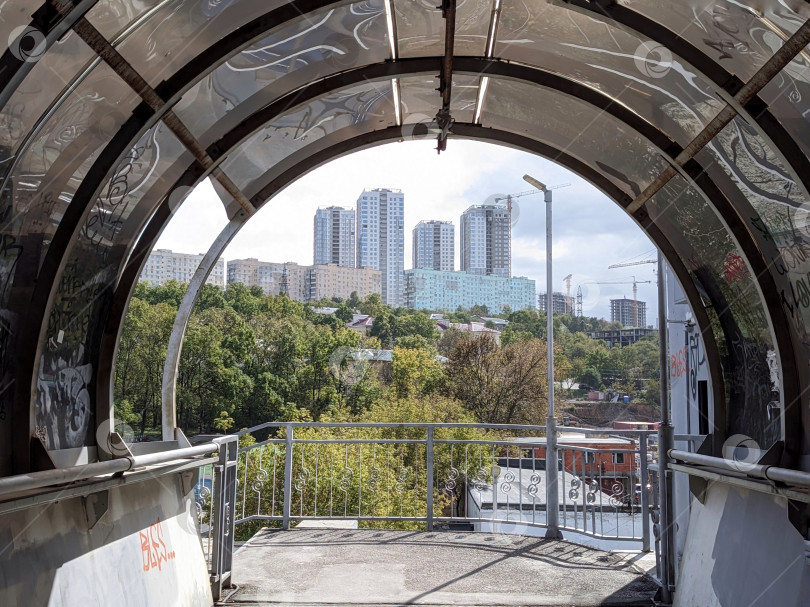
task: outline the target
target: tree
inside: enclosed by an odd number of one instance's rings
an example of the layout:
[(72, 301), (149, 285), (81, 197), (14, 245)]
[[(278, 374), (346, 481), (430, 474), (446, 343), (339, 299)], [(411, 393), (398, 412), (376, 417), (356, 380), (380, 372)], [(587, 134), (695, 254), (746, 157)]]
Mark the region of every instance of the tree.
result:
[(214, 420), (213, 426), (218, 430), (222, 432), (226, 432), (234, 426), (234, 421), (226, 410), (222, 410), (219, 417)]
[(444, 377), (444, 371), (441, 364), (436, 359), (435, 352), (427, 349), (416, 349), (396, 347), (393, 353), (392, 373), (393, 377), (393, 388), (397, 396), (405, 398), (411, 396), (428, 394), (435, 391)]
[(401, 337), (419, 335), (431, 342), (435, 342), (438, 338), (438, 330), (435, 321), (431, 320), (428, 314), (421, 312), (412, 312), (394, 318), (393, 325), (393, 335), (395, 339)]
[(336, 311), (334, 316), (338, 319), (344, 323), (352, 322), (354, 315), (352, 308), (351, 308), (345, 304), (341, 304)]
[(540, 423), (545, 415), (547, 404), (546, 358), (544, 341), (534, 339), (517, 342), (501, 348), (489, 334), (460, 342), (452, 354), (447, 370), (450, 393), (463, 402), (479, 421), (490, 423)]

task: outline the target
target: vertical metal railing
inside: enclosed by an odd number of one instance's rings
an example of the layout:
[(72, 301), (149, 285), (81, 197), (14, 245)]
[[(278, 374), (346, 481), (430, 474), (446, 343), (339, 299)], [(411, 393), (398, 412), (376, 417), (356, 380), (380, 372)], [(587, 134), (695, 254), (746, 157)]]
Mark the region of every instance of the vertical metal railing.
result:
[(220, 444), (219, 459), (214, 467), (212, 528), (211, 559), (211, 574), (212, 594), (215, 601), (221, 598), (222, 590), (230, 585), (231, 570), (233, 557), (236, 513), (236, 494), (238, 459), (238, 437), (228, 436), (217, 440)]
[[(235, 458), (229, 448), (215, 468), (212, 480), (212, 579), (227, 581), (234, 530), (244, 540), (264, 525), (288, 530), (299, 521), (334, 519), (357, 521), (358, 525), (430, 530), (443, 529), (493, 531), (539, 535), (555, 521), (560, 530), (609, 541), (635, 542), (642, 551), (651, 550), (651, 517), (658, 514), (648, 488), (652, 482), (647, 466), (656, 450), (649, 442), (655, 433), (635, 430), (573, 430), (558, 431), (557, 441), (546, 441), (545, 426), (465, 424), (355, 424), (282, 422), (267, 424), (250, 430), (266, 438), (257, 442), (247, 437), (237, 450), (232, 436), (228, 440), (238, 454)], [(548, 466), (556, 460), (560, 503), (547, 503)]]

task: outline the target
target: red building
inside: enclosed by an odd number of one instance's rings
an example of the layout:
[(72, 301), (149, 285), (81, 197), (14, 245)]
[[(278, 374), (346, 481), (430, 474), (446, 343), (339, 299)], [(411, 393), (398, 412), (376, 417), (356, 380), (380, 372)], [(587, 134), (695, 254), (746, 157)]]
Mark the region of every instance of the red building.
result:
[[(605, 493), (616, 494), (616, 482), (621, 484), (621, 495), (626, 496), (633, 496), (635, 484), (640, 482), (636, 457), (637, 446), (634, 439), (619, 437), (600, 437), (574, 434), (558, 438), (558, 454), (565, 472), (587, 480), (597, 480)], [(531, 443), (535, 447), (523, 450), (523, 457), (532, 457), (532, 449), (537, 460), (545, 460), (546, 453), (545, 438), (529, 439), (516, 439), (516, 442)]]

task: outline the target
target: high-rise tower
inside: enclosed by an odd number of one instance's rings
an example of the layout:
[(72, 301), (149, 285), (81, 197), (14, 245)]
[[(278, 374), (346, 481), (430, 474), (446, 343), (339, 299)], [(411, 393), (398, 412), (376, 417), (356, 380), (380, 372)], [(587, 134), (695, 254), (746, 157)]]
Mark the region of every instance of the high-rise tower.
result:
[(413, 230), (413, 269), (430, 269), (448, 271), (454, 271), (454, 227), (452, 222), (431, 220), (433, 221), (420, 221)]
[(356, 227), (357, 247), (357, 267), (378, 269), (382, 272), (382, 299), (388, 305), (398, 307), (403, 306), (404, 288), (404, 195), (401, 190), (383, 189), (364, 190), (357, 200)]
[(314, 264), (335, 264), (342, 267), (355, 267), (355, 210), (334, 206), (319, 208), (316, 212), (314, 219)]
[(469, 207), (461, 216), (460, 227), (460, 244), (461, 270), (474, 274), (493, 275), (511, 277), (511, 218), (508, 208), (494, 205), (477, 205)]

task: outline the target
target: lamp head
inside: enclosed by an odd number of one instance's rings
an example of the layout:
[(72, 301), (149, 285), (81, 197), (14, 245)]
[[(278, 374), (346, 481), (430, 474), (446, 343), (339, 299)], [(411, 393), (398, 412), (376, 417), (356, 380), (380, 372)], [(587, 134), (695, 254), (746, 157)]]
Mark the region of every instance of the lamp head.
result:
[(543, 183), (532, 177), (527, 174), (523, 176), (524, 181), (525, 181), (534, 187), (540, 190), (540, 191), (547, 192), (547, 187)]

